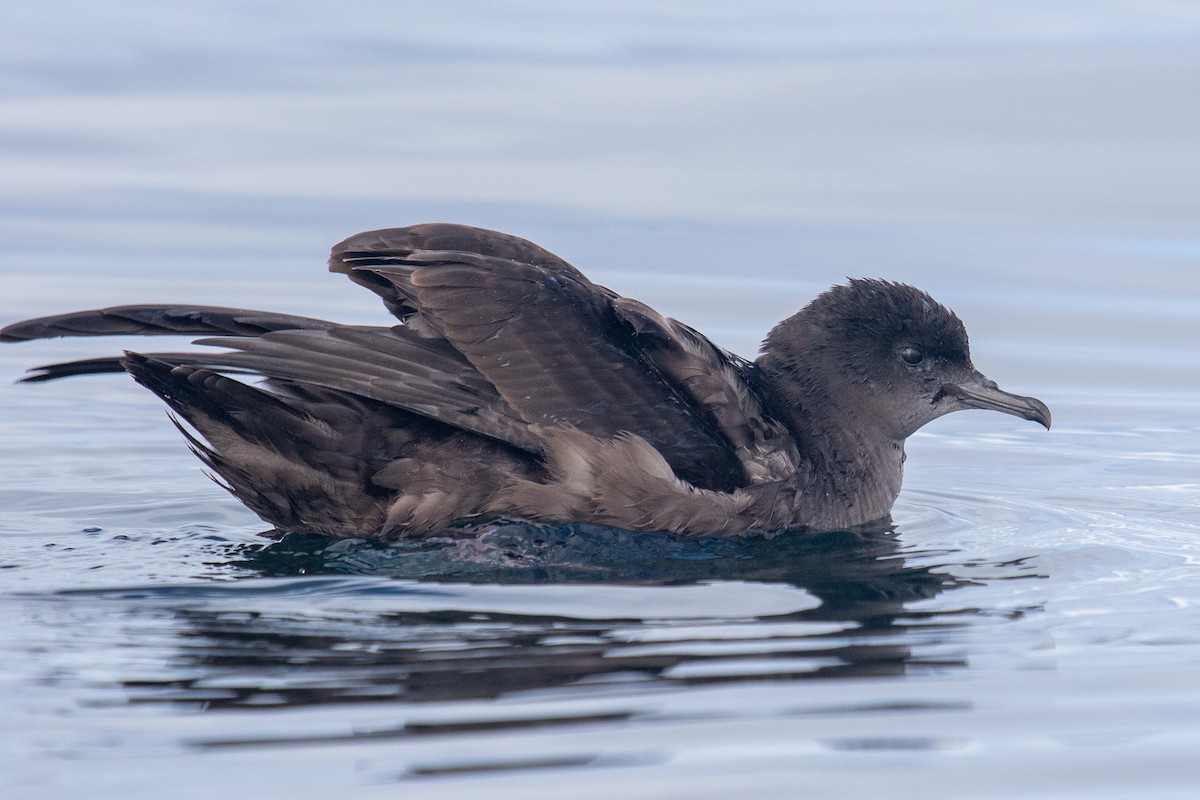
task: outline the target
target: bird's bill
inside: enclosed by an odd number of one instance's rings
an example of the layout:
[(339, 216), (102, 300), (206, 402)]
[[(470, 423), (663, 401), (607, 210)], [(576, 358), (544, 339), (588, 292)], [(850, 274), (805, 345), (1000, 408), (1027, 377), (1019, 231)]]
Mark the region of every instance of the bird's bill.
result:
[(962, 408), (973, 408), (997, 411), (1040, 423), (1048, 430), (1051, 425), (1051, 413), (1046, 404), (1036, 398), (1017, 395), (1001, 390), (996, 382), (976, 371), (968, 380), (954, 384), (947, 384), (942, 388), (945, 393), (957, 398)]

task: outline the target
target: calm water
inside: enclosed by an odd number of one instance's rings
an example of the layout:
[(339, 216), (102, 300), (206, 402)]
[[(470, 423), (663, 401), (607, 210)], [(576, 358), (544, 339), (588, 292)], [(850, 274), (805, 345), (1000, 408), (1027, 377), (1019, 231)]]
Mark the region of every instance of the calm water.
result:
[(462, 3), (380, 9), (369, 3), (122, 4), (119, 10), (58, 1), (6, 11), (0, 47), (0, 322), (93, 305), (174, 300), (259, 307), (365, 322), (386, 320), (376, 300), (323, 270), (326, 247), (357, 230), (441, 219), (501, 228), (538, 240), (614, 289), (647, 301), (747, 356), (773, 323), (846, 274), (912, 281), (958, 310), (971, 333), (976, 364), (1008, 389), (1044, 398), (1056, 415), (1052, 432), (1000, 415), (964, 413), (940, 420), (910, 440), (906, 485), (890, 526), (872, 532), (692, 543), (590, 527), (500, 527), (468, 543), (408, 547), (260, 535), (264, 525), (207, 480), (154, 399), (118, 375), (39, 386), (4, 386), (29, 366), (134, 347), (173, 350), (174, 340), (48, 342), (0, 349), (0, 794), (10, 798), (681, 797), (1193, 798), (1200, 789), (1200, 110), (1200, 14), (1192, 3), (887, 3), (601, 4), (599, 8), (530, 1), (497, 7)]

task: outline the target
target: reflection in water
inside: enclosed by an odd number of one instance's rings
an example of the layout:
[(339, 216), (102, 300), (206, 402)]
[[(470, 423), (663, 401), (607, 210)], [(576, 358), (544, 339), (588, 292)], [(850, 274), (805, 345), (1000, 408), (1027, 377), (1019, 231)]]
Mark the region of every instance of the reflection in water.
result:
[[(591, 526), (512, 525), (498, 526), (470, 539), (388, 545), (293, 535), (241, 549), (239, 566), (260, 575), (292, 577), (264, 591), (260, 582), (184, 588), (164, 595), (179, 653), (164, 678), (124, 682), (134, 703), (184, 703), (206, 710), (271, 708), (354, 702), (421, 703), (488, 699), (531, 690), (578, 697), (737, 681), (896, 675), (917, 668), (960, 667), (964, 662), (938, 655), (957, 622), (905, 610), (905, 604), (937, 595), (962, 583), (934, 568), (906, 563), (890, 530), (814, 534), (796, 533), (731, 541), (688, 542)], [(368, 736), (403, 736), (626, 719), (638, 711), (564, 718), (458, 720), (451, 724), (400, 725)], [(784, 589), (795, 599), (783, 613), (752, 614), (710, 599)], [(612, 618), (597, 617), (612, 594), (635, 592), (635, 604), (617, 601)], [(496, 600), (507, 592), (521, 593), (514, 611)], [(138, 602), (154, 604), (154, 590), (138, 590)], [(726, 595), (686, 595), (712, 589), (727, 591)], [(662, 592), (676, 603), (664, 611)], [(710, 600), (697, 608), (696, 596)]]
[(422, 580), (497, 583), (593, 583), (637, 585), (679, 585), (718, 580), (784, 583), (808, 590), (843, 616), (847, 607), (894, 603), (930, 597), (954, 582), (951, 577), (904, 565), (892, 526), (817, 533), (797, 531), (735, 539), (682, 540), (668, 535), (637, 533), (588, 524), (541, 525), (510, 523), (488, 526), (460, 538), (391, 543), (363, 540), (332, 541), (320, 536), (290, 534), (268, 544), (247, 546), (239, 554), (239, 566), (267, 576), (293, 576), (299, 574), (371, 574)]

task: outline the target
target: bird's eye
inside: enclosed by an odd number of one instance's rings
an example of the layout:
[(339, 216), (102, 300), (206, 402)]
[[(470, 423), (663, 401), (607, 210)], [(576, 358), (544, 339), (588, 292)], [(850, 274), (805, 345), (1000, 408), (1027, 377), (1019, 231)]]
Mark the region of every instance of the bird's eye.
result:
[(900, 357), (907, 363), (911, 365), (919, 364), (923, 361), (924, 356), (921, 350), (912, 346), (908, 346), (900, 349)]

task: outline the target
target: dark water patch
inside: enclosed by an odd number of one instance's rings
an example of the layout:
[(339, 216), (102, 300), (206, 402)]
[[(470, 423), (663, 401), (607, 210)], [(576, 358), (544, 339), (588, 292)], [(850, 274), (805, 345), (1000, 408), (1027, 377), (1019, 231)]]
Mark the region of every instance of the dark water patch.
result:
[(490, 583), (624, 583), (642, 585), (680, 585), (710, 580), (781, 581), (809, 590), (829, 606), (845, 607), (860, 603), (897, 603), (931, 596), (955, 585), (956, 579), (931, 567), (907, 568), (894, 529), (888, 526), (852, 531), (823, 532), (787, 531), (768, 536), (753, 535), (731, 540), (684, 540), (663, 534), (635, 533), (587, 524), (541, 525), (502, 523), (464, 532), (461, 537), (391, 544), (364, 540), (333, 540), (315, 535), (290, 534), (277, 541), (242, 548), (230, 563), (263, 576), (339, 574), (381, 575), (422, 580), (479, 581)]

